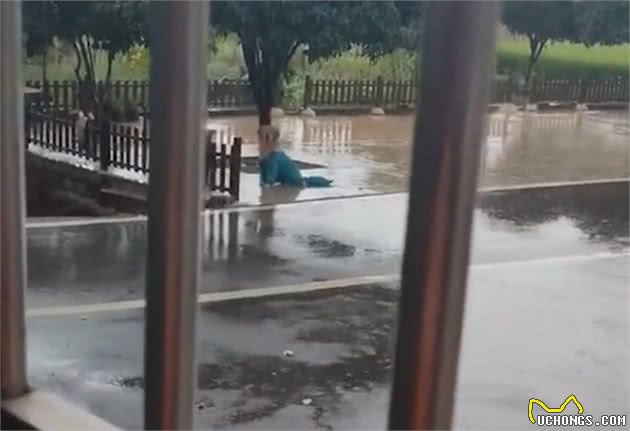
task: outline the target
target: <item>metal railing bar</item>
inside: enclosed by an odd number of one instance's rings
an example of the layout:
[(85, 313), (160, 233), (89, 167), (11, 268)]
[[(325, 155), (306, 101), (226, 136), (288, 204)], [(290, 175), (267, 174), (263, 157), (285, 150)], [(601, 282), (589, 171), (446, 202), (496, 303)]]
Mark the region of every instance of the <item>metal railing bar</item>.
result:
[(0, 265), (1, 367), (0, 375), (1, 387), (1, 396), (3, 400), (20, 396), (27, 392), (24, 302), (24, 295), (26, 283), (25, 224), (25, 197), (23, 109), (22, 65), (22, 52), (21, 1), (0, 2), (0, 26), (2, 33), (0, 40), (0, 213)]
[(200, 276), (201, 237), (200, 230), (202, 167), (202, 152), (205, 129), (206, 60), (209, 6), (205, 1), (166, 1), (150, 3), (152, 31), (150, 82), (150, 99), (152, 148), (149, 155), (151, 168), (160, 175), (150, 175), (148, 191), (148, 240), (146, 290), (145, 380), (144, 429), (191, 429), (195, 372), (195, 324), (197, 308), (197, 288)]
[(388, 428), (399, 430), (449, 429), (451, 425), (469, 256), (470, 236), (483, 130), (482, 116), (486, 113), (494, 54), (495, 33), (499, 2), (474, 1), (466, 2), (445, 1), (428, 3), (424, 39), (420, 93), (415, 126), (406, 238), (401, 279), (401, 292), (393, 385)]

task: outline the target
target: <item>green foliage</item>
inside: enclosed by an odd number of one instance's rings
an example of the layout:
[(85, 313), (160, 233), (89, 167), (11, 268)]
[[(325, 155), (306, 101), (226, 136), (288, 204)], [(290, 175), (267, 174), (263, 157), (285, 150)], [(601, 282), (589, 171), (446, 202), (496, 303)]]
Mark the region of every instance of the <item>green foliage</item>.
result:
[[(79, 83), (80, 94), (79, 101), (81, 108), (85, 110), (98, 110), (107, 94), (96, 91), (95, 82), (101, 77), (108, 83), (112, 73), (114, 61), (117, 55), (124, 54), (132, 47), (139, 44), (146, 45), (147, 37), (146, 2), (142, 1), (127, 2), (123, 1), (38, 1), (24, 6), (25, 20), (25, 34), (37, 41), (36, 45), (45, 55), (54, 37), (74, 49), (75, 57), (74, 74)], [(105, 72), (104, 77), (97, 76), (97, 61), (100, 53), (104, 53), (106, 58)], [(27, 54), (31, 51), (27, 42)], [(38, 30), (38, 20), (42, 29)]]
[(283, 107), (290, 109), (295, 109), (303, 106), (305, 82), (305, 75), (302, 73), (297, 73), (284, 82), (284, 88), (282, 103)]
[[(614, 77), (628, 77), (629, 73), (628, 68), (630, 61), (630, 45), (600, 46), (587, 47), (580, 44), (564, 42), (560, 43), (551, 43), (545, 50), (545, 55), (541, 57), (536, 67), (536, 76), (551, 78), (574, 79), (583, 78), (604, 79)], [(520, 40), (504, 40), (497, 44), (497, 62), (496, 66), (499, 73), (519, 73), (524, 74), (527, 68), (529, 51), (527, 42)]]
[(63, 40), (74, 43), (83, 38), (89, 38), (95, 47), (114, 54), (123, 53), (135, 44), (141, 43), (146, 44), (148, 40), (148, 27), (146, 2), (140, 1), (129, 2), (120, 1), (53, 1), (54, 14), (51, 20), (53, 24), (54, 34)]
[(536, 0), (538, 1), (504, 1), (502, 17), (503, 22), (511, 32), (518, 34), (524, 35), (531, 40), (533, 39), (542, 41), (553, 40), (568, 40), (573, 39), (576, 31), (574, 19), (573, 6), (573, 2), (562, 1), (558, 1)]
[(575, 4), (575, 18), (578, 31), (575, 40), (582, 42), (588, 46), (598, 44), (611, 45), (624, 43), (630, 41), (629, 15), (630, 11), (628, 1), (582, 1)]
[(354, 45), (348, 50), (331, 57), (316, 61), (307, 67), (305, 72), (315, 79), (350, 80), (373, 80), (380, 76), (385, 80), (408, 80), (413, 79), (415, 71), (415, 52), (400, 48), (376, 58), (371, 58), (362, 46)]
[[(66, 80), (76, 80), (75, 70), (76, 62), (76, 57), (74, 52), (66, 53), (55, 47), (48, 48), (48, 80), (52, 81), (57, 80), (61, 81)], [(125, 55), (116, 55), (112, 64), (111, 80), (143, 80), (148, 78), (148, 61), (145, 65), (135, 64), (130, 64)], [(41, 55), (26, 58), (23, 69), (25, 80), (42, 80), (42, 67), (43, 59)], [(94, 50), (94, 60), (95, 76), (98, 78), (106, 76), (107, 67), (107, 53), (101, 50)]]
[(370, 58), (389, 51), (414, 38), (407, 33), (403, 33), (409, 23), (413, 23), (412, 11), (419, 15), (421, 3), (415, 2), (403, 5), (405, 13), (401, 14), (398, 2), (340, 1), (218, 1), (213, 3), (211, 18), (216, 30), (223, 33), (235, 33), (239, 36), (249, 79), (259, 111), (261, 124), (269, 124), (271, 107), (279, 102), (280, 89), (283, 85), (282, 77), (288, 78), (289, 63), (300, 46), (308, 46), (308, 56), (311, 61), (340, 53), (350, 48), (353, 43), (363, 44)]
[(525, 35), (528, 40), (530, 50), (524, 82), (529, 83), (535, 64), (539, 58), (545, 46), (549, 40), (572, 40), (576, 38), (576, 31), (573, 7), (573, 2), (559, 1), (539, 0), (537, 1), (512, 1), (504, 2), (502, 16), (503, 22), (511, 32), (518, 34)]
[(226, 34), (228, 35), (217, 34), (213, 41), (213, 48), (210, 54), (210, 60), (207, 67), (207, 75), (209, 79), (213, 79), (230, 78), (230, 79), (239, 78), (247, 73), (238, 37), (234, 34)]
[(107, 100), (103, 102), (103, 109), (106, 116), (109, 120), (116, 122), (131, 122), (139, 120), (139, 107), (127, 100), (112, 98), (114, 99)]
[[(527, 37), (529, 44), (529, 55), (526, 68), (526, 81), (528, 81), (533, 69), (548, 41), (570, 41), (579, 42), (589, 46), (600, 44), (605, 45), (621, 44), (630, 40), (628, 13), (629, 15), (629, 3), (625, 1), (506, 1), (503, 6), (503, 21), (510, 31)], [(574, 73), (582, 75), (588, 75), (592, 72), (585, 72), (584, 64), (574, 61), (575, 68)], [(507, 63), (514, 63), (518, 59), (514, 56), (507, 55), (500, 67), (509, 67)], [(623, 75), (628, 76), (626, 70)]]
[(307, 73), (315, 79), (352, 80), (361, 80), (372, 79), (377, 76), (377, 72), (373, 66), (373, 59), (365, 53), (364, 49), (360, 46), (354, 45), (348, 50), (327, 58), (317, 60), (308, 66)]
[[(314, 79), (371, 80), (381, 76), (386, 80), (412, 80), (415, 67), (415, 52), (400, 49), (372, 60), (359, 46), (353, 46), (350, 50), (328, 58), (321, 59), (310, 64), (304, 62), (300, 50), (291, 61), (290, 70), (294, 73), (285, 85), (284, 104), (300, 104), (303, 97), (303, 84), (306, 73)], [(537, 66), (537, 75), (542, 77), (571, 79), (583, 77), (603, 79), (615, 76), (628, 77), (628, 65), (630, 61), (630, 45), (600, 46), (587, 47), (582, 44), (565, 43), (550, 43)], [(217, 38), (215, 54), (211, 56), (208, 68), (210, 79), (228, 78), (237, 79), (241, 77), (239, 67), (239, 54), (235, 54), (236, 37)], [(127, 80), (146, 80), (148, 76), (149, 58), (148, 49), (135, 45), (124, 55), (117, 57), (113, 64), (112, 79)], [(526, 40), (505, 39), (498, 42), (497, 50), (497, 72), (510, 74), (519, 73), (524, 74), (526, 70), (529, 48)], [(49, 52), (49, 80), (74, 80), (73, 64), (73, 54), (63, 47), (52, 47)], [(24, 67), (25, 79), (41, 80), (41, 55), (28, 59)], [(103, 76), (106, 66), (106, 54), (98, 50), (96, 58), (97, 75)]]
[(129, 50), (120, 57), (120, 61), (130, 71), (136, 72), (142, 76), (146, 76), (150, 66), (150, 56), (148, 48), (142, 45), (136, 44), (129, 48)]
[(52, 23), (49, 18), (53, 12), (54, 3), (47, 1), (29, 2), (22, 2), (23, 26), (23, 32), (25, 36), (25, 49), (27, 58), (35, 55), (44, 53), (48, 47), (52, 44), (53, 36), (53, 32)]

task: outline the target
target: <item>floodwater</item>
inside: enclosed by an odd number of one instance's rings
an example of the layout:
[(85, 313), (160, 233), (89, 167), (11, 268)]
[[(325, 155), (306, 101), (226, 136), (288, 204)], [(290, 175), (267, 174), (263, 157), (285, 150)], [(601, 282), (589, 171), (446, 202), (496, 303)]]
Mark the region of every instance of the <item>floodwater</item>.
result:
[[(577, 181), (628, 177), (630, 169), (628, 154), (630, 147), (630, 123), (627, 112), (521, 112), (507, 109), (488, 115), (488, 133), (481, 160), (480, 187), (498, 187), (548, 182)], [(334, 197), (373, 193), (406, 191), (408, 179), (414, 116), (380, 116), (359, 115), (355, 116), (324, 116), (312, 118), (289, 116), (273, 119), (281, 132), (281, 145), (294, 159), (319, 165), (322, 168), (305, 170), (304, 175), (322, 175), (335, 179), (335, 187), (331, 189), (314, 189), (291, 193), (280, 191), (274, 196), (261, 196), (257, 175), (244, 173), (242, 177), (241, 202), (246, 204), (298, 200), (322, 197)], [(232, 117), (223, 119), (215, 118), (208, 120), (207, 127), (216, 130), (219, 142), (231, 142), (236, 135), (244, 139), (243, 156), (256, 156), (257, 117)]]
[[(295, 205), (208, 212), (203, 216), (201, 293), (205, 298), (198, 308), (196, 344), (197, 382), (194, 398), (195, 429), (324, 430), (386, 429), (398, 301), (397, 276), (401, 264), (407, 204), (406, 194), (305, 202)], [(526, 413), (529, 399), (535, 397), (552, 406), (560, 406), (569, 393), (577, 396), (589, 416), (630, 414), (628, 291), (628, 181), (480, 193), (477, 200), (456, 392), (453, 430), (533, 430)], [(28, 286), (26, 293), (29, 384), (53, 392), (123, 429), (141, 429), (144, 391), (143, 360), (145, 273), (147, 235), (145, 221), (31, 227), (27, 230)], [(309, 293), (300, 288), (320, 286)]]
[[(383, 429), (386, 425), (398, 300), (396, 276), (401, 266), (407, 195), (397, 194), (205, 213), (202, 222), (202, 274), (199, 290), (208, 300), (199, 307), (196, 358), (195, 425), (200, 429)], [(454, 429), (532, 429), (525, 411), (529, 398), (536, 397), (555, 407), (573, 392), (591, 415), (629, 413), (628, 288), (628, 181), (595, 184), (479, 193), (477, 198), (454, 417)], [(60, 395), (123, 429), (142, 427), (144, 310), (141, 301), (145, 294), (146, 221), (120, 222), (84, 225), (52, 224), (28, 228), (28, 287), (26, 295), (29, 384)], [(628, 177), (629, 124), (625, 113), (534, 113), (500, 112), (490, 116), (480, 178), (481, 187)], [(406, 190), (413, 121), (412, 116), (289, 118), (276, 119), (282, 134), (282, 145), (294, 159), (322, 166), (304, 171), (336, 179), (333, 189), (294, 190), (278, 189), (275, 196), (261, 196), (255, 171), (242, 172), (242, 201), (249, 203)], [(221, 142), (242, 135), (245, 156), (255, 156), (256, 119), (244, 117), (209, 121)], [(307, 294), (297, 288), (318, 286), (318, 290)], [(292, 295), (275, 296), (279, 288)]]

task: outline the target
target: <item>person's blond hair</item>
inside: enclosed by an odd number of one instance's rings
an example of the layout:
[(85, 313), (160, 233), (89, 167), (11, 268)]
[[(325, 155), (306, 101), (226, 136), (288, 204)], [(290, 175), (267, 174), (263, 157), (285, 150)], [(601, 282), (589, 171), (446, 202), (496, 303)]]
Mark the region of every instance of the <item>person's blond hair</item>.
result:
[(262, 156), (276, 149), (279, 145), (279, 141), (280, 133), (278, 128), (274, 126), (270, 125), (263, 125), (258, 129), (259, 149), (259, 154)]

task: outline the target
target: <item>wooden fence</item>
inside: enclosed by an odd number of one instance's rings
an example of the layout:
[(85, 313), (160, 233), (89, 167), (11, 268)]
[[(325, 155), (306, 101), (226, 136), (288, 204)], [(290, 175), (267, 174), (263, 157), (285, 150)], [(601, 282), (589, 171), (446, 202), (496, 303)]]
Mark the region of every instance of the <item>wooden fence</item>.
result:
[[(215, 80), (208, 82), (207, 93), (207, 107), (212, 108), (228, 108), (251, 107), (255, 106), (253, 96), (247, 80)], [(79, 84), (75, 81), (26, 81), (25, 86), (33, 88), (41, 89), (43, 94), (40, 108), (62, 111), (78, 110), (79, 102)], [(122, 105), (149, 106), (149, 83), (145, 81), (111, 81), (109, 86), (106, 90), (104, 81), (97, 81), (97, 91), (107, 94), (109, 99), (116, 101)]]
[(530, 100), (535, 101), (566, 101), (582, 103), (595, 102), (627, 102), (629, 99), (629, 93), (628, 80), (622, 79), (611, 79), (607, 80), (554, 80), (534, 81), (530, 93)]
[[(348, 81), (344, 80), (313, 80), (307, 75), (305, 82), (303, 107), (381, 107), (385, 108), (414, 107), (417, 98), (415, 81), (386, 81), (379, 77), (375, 80)], [(532, 82), (529, 93), (530, 102), (555, 101), (584, 103), (593, 102), (627, 102), (629, 98), (628, 79), (611, 79), (609, 80), (540, 80)], [(207, 108), (224, 109), (253, 108), (255, 103), (251, 89), (247, 81), (243, 80), (208, 81), (207, 96)], [(44, 96), (39, 108), (50, 110), (67, 111), (78, 109), (79, 92), (77, 82), (69, 81), (53, 81), (43, 83), (39, 81), (27, 81), (26, 86), (42, 89)], [(149, 106), (149, 86), (147, 81), (112, 81), (106, 92), (104, 83), (100, 80), (97, 85), (100, 90), (109, 94), (110, 98), (123, 105)], [(492, 86), (491, 103), (510, 103), (515, 95), (521, 93), (511, 81), (504, 79), (495, 79)]]
[[(66, 154), (96, 163), (99, 169), (106, 171), (111, 167), (143, 174), (149, 174), (150, 138), (141, 132), (139, 128), (106, 123), (98, 127), (89, 121), (82, 131), (78, 129), (73, 119), (30, 109), (25, 118), (25, 130), (26, 144), (34, 145), (56, 154)], [(241, 150), (242, 140), (236, 136), (228, 151), (228, 145), (224, 143), (217, 145), (214, 139), (216, 134), (209, 130), (205, 158), (205, 184), (210, 190), (229, 193), (234, 199), (238, 200), (240, 192)]]
[(207, 91), (207, 104), (209, 108), (225, 108), (254, 107), (256, 106), (251, 89), (248, 82), (243, 80), (223, 80), (221, 81), (209, 81)]
[[(307, 76), (305, 81), (304, 102), (304, 107), (333, 107), (337, 106), (356, 107), (364, 106), (390, 108), (407, 107), (414, 107), (416, 99), (416, 84), (411, 81), (385, 81), (380, 78), (369, 81), (348, 81), (314, 80)], [(529, 93), (530, 102), (556, 101), (585, 103), (590, 102), (605, 102), (618, 101), (627, 102), (630, 97), (627, 79), (612, 79), (610, 80), (547, 80), (533, 81)], [(507, 79), (496, 79), (493, 83), (491, 93), (491, 103), (509, 103), (518, 92), (516, 86)]]
[[(52, 110), (65, 111), (76, 110), (79, 106), (79, 86), (77, 81), (26, 81), (25, 85), (28, 87), (41, 89), (43, 96), (39, 107)], [(148, 106), (148, 100), (149, 86), (147, 81), (112, 81), (106, 90), (104, 81), (98, 81), (96, 87), (98, 92), (107, 94), (109, 99), (117, 101), (123, 104), (130, 104), (140, 106)]]
[(323, 106), (378, 106), (382, 107), (392, 105), (400, 106), (413, 104), (415, 100), (415, 84), (411, 81), (384, 81), (380, 78), (373, 81), (349, 81), (313, 80), (307, 76), (305, 81), (304, 102), (304, 107)]

